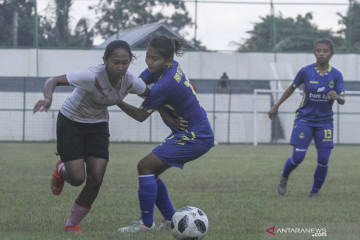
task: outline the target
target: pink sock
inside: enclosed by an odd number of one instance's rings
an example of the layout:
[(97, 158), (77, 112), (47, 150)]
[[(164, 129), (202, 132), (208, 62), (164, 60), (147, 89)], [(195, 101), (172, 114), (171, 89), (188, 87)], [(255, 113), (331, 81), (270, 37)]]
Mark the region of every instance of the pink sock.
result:
[(67, 220), (65, 224), (65, 226), (74, 226), (79, 224), (82, 219), (86, 216), (89, 211), (90, 211), (91, 207), (79, 205), (77, 201), (78, 200), (76, 200), (72, 209), (70, 217)]
[(57, 167), (57, 171), (61, 177), (61, 169), (64, 165), (64, 164), (62, 161)]

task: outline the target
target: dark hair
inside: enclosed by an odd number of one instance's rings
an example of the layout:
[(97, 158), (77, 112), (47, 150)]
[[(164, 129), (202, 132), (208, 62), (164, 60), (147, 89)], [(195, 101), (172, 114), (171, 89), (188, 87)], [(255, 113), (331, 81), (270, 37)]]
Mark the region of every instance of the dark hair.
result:
[(111, 42), (106, 46), (106, 48), (104, 54), (105, 59), (109, 59), (109, 57), (113, 54), (115, 50), (121, 48), (125, 50), (129, 53), (130, 57), (130, 61), (132, 62), (134, 58), (136, 58), (134, 54), (132, 53), (130, 45), (125, 41), (121, 40), (115, 40)]
[(317, 45), (320, 43), (324, 43), (330, 46), (330, 48), (332, 53), (334, 52), (333, 49), (333, 43), (330, 39), (324, 38), (322, 39), (318, 39), (320, 40), (315, 41), (314, 46), (314, 50), (315, 50)]
[(174, 58), (174, 55), (181, 57), (184, 53), (182, 50), (184, 45), (187, 42), (182, 38), (174, 38), (163, 35), (157, 35), (151, 39), (148, 45), (156, 49), (160, 55), (167, 59), (172, 58)]

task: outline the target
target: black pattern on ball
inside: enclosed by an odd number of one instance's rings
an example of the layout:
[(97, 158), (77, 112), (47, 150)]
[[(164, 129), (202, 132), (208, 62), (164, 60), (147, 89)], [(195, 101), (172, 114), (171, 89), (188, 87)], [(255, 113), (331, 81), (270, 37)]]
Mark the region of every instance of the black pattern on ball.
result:
[(178, 228), (179, 232), (183, 233), (189, 225), (189, 219), (187, 215), (186, 215), (179, 221), (178, 226)]
[(206, 226), (204, 222), (198, 219), (197, 218), (194, 222), (199, 232), (204, 233), (205, 233), (207, 229), (206, 230)]
[(197, 209), (198, 214), (201, 216), (206, 215), (199, 209)]

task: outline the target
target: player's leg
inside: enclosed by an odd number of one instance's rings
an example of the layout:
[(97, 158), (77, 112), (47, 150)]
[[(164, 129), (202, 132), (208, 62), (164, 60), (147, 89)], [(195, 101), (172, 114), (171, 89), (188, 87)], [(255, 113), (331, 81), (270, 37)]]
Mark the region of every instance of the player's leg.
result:
[[(141, 213), (141, 218), (145, 225), (149, 227), (153, 225), (153, 213), (155, 204), (158, 199), (158, 185), (161, 195), (162, 195), (161, 200), (165, 201), (168, 199), (171, 207), (172, 207), (171, 203), (167, 195), (167, 190), (161, 179), (156, 180), (157, 176), (158, 176), (167, 169), (172, 167), (162, 161), (151, 151), (149, 154), (140, 160), (137, 167), (138, 171), (139, 179), (139, 188), (138, 195), (140, 203)], [(166, 193), (166, 196), (163, 194)]]
[(291, 156), (287, 160), (285, 163), (277, 188), (279, 194), (282, 195), (286, 194), (288, 178), (291, 173), (304, 159), (306, 155), (307, 149), (312, 140), (313, 134), (313, 128), (305, 125), (300, 122), (296, 121), (292, 133), (290, 143), (293, 147), (293, 152)]
[[(103, 123), (89, 124), (80, 124), (80, 134), (82, 138), (83, 147), (81, 149), (81, 153), (86, 159), (86, 183), (76, 200), (74, 204), (70, 215), (65, 224), (65, 231), (71, 231), (75, 228), (79, 228), (78, 225), (83, 218), (87, 215), (91, 208), (91, 207), (97, 196), (104, 177), (109, 157), (109, 134), (108, 123), (102, 122)], [(67, 178), (71, 172), (66, 163), (65, 166), (66, 170), (66, 174), (65, 178)], [(77, 168), (84, 168), (84, 164), (77, 164)], [(68, 163), (74, 162), (78, 162), (76, 161), (71, 161)], [(85, 177), (85, 169), (84, 171), (84, 179)]]
[(314, 173), (314, 180), (312, 188), (309, 196), (313, 197), (317, 195), (318, 195), (319, 192), (326, 178), (328, 170), (328, 164), (331, 152), (331, 148), (318, 148), (317, 151), (317, 166)]
[[(183, 136), (169, 136), (161, 145), (156, 147), (153, 151), (159, 159), (169, 165), (174, 167), (183, 168), (184, 163), (197, 159), (208, 151), (213, 145), (213, 139), (194, 139), (190, 140)], [(163, 181), (158, 177), (157, 184), (157, 192), (156, 205), (162, 214), (164, 218), (163, 222), (159, 227), (160, 230), (170, 230), (170, 222), (175, 212), (174, 208), (169, 197), (166, 187)]]
[(157, 195), (155, 203), (157, 207), (161, 213), (164, 218), (163, 222), (162, 223), (159, 227), (160, 230), (168, 230), (170, 225), (169, 224), (171, 220), (173, 215), (175, 214), (175, 210), (173, 206), (168, 193), (167, 188), (165, 184), (159, 176), (156, 181), (157, 183)]
[(86, 165), (87, 176), (85, 185), (79, 195), (74, 204), (70, 215), (65, 224), (65, 230), (68, 230), (79, 226), (77, 226), (84, 217), (88, 214), (91, 209), (91, 207), (97, 196), (104, 177), (108, 161), (106, 159), (96, 158), (91, 156), (87, 158)]
[(75, 122), (70, 120), (63, 115), (59, 111), (57, 121), (57, 150), (60, 156), (60, 159), (57, 163), (53, 175), (51, 182), (51, 189), (55, 195), (59, 195), (63, 188), (64, 184), (64, 180), (70, 184), (74, 186), (79, 186), (84, 182), (85, 178), (85, 170), (83, 158), (83, 139), (79, 125)]
[(328, 166), (331, 150), (333, 147), (333, 126), (322, 128), (318, 128), (315, 133), (315, 137), (314, 138), (317, 150), (317, 166), (314, 173), (314, 180), (312, 188), (309, 196), (314, 197), (318, 196), (318, 194), (326, 178), (328, 170)]
[[(139, 186), (138, 191), (138, 196), (140, 204), (141, 216), (141, 220), (136, 222), (132, 225), (123, 228), (119, 228), (118, 231), (123, 232), (135, 232), (153, 230), (155, 229), (155, 224), (153, 220), (153, 215), (155, 204), (158, 194), (158, 184), (156, 180), (157, 176), (159, 175), (167, 169), (171, 167), (167, 164), (163, 162), (152, 152), (151, 152), (140, 160), (137, 167), (138, 173)], [(160, 191), (164, 190), (160, 185)]]

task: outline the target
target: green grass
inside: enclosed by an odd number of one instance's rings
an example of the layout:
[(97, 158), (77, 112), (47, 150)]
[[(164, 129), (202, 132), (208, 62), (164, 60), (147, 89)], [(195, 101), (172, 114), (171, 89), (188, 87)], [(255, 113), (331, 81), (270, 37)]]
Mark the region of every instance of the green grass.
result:
[[(274, 146), (270, 145), (253, 147), (248, 145), (218, 145), (200, 159), (186, 164), (184, 170), (170, 169), (161, 176), (166, 184), (175, 208), (191, 205), (201, 208), (208, 215), (210, 226), (206, 239), (222, 240), (295, 239), (359, 239), (360, 211), (359, 205), (360, 161), (360, 148), (356, 146), (336, 146), (331, 156), (330, 165), (327, 179), (321, 191), (322, 197), (318, 199), (311, 199), (307, 197), (312, 185), (313, 173), (316, 166), (316, 153), (314, 146), (310, 147), (305, 160), (292, 174), (289, 181), (287, 194), (283, 196), (277, 194), (276, 185), (285, 161), (292, 151), (291, 147), (287, 145)], [(52, 195), (49, 187), (50, 179), (57, 158), (53, 154), (56, 148), (55, 143), (0, 143), (0, 239), (62, 239), (66, 240), (73, 239), (174, 239), (170, 232), (163, 232), (132, 234), (120, 234), (115, 229), (128, 225), (139, 217), (137, 194), (137, 178), (136, 165), (139, 159), (152, 149), (156, 144), (111, 144), (109, 164), (100, 193), (88, 215), (81, 223), (86, 233), (77, 235), (63, 233), (62, 227), (81, 188), (76, 188), (66, 184), (63, 193), (59, 196)], [(310, 234), (283, 234), (269, 235), (265, 230), (274, 226), (278, 228), (326, 228), (327, 237), (312, 238)], [(155, 219), (158, 223), (162, 217), (156, 209)]]

